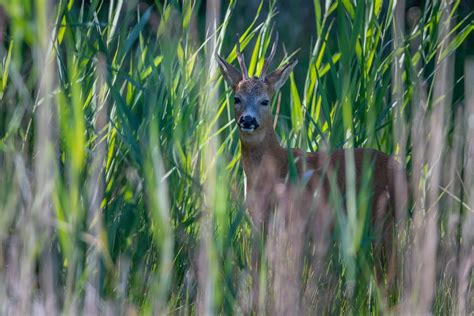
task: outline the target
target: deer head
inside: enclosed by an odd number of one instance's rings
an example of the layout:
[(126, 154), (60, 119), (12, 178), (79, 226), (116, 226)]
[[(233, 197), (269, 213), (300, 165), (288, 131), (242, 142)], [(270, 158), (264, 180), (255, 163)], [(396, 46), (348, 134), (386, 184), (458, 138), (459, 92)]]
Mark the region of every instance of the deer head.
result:
[(263, 141), (265, 135), (269, 130), (273, 131), (273, 120), (270, 107), (271, 99), (275, 93), (286, 81), (297, 62), (296, 60), (286, 64), (267, 75), (268, 69), (276, 51), (278, 40), (278, 35), (272, 46), (270, 54), (265, 60), (260, 76), (249, 78), (243, 55), (240, 50), (240, 44), (238, 39), (236, 49), (237, 57), (240, 67), (240, 71), (218, 55), (216, 55), (219, 66), (222, 74), (227, 83), (231, 86), (234, 92), (235, 118), (239, 128), (241, 140), (250, 143), (257, 143)]

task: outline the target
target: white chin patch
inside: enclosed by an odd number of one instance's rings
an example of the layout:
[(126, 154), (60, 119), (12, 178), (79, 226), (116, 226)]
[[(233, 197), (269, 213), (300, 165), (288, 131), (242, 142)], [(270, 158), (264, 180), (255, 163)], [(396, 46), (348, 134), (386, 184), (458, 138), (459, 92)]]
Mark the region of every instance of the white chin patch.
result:
[(240, 127), (240, 130), (246, 133), (251, 133), (255, 131), (255, 129), (253, 128), (248, 128)]

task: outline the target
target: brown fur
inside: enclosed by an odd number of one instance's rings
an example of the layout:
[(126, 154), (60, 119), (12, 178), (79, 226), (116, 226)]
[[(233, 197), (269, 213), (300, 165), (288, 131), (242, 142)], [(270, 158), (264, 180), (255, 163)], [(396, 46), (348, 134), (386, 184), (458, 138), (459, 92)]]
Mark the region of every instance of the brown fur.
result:
[(235, 90), (240, 92), (241, 94), (249, 96), (260, 96), (264, 94), (268, 95), (272, 95), (273, 94), (271, 90), (268, 85), (258, 79), (258, 78), (255, 77), (248, 80), (242, 81), (239, 82)]

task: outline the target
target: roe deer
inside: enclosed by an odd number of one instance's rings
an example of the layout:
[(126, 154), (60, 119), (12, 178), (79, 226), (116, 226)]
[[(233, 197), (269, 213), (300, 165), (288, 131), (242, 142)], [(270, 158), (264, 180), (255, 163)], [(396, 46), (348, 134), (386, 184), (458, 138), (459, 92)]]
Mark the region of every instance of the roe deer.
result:
[[(272, 206), (282, 194), (290, 194), (289, 185), (287, 181), (291, 159), (294, 159), (298, 176), (305, 182), (304, 195), (293, 208), (299, 208), (300, 221), (293, 221), (292, 225), (303, 225), (307, 227), (296, 228), (314, 235), (311, 231), (321, 231), (320, 227), (325, 221), (329, 229), (335, 224), (327, 205), (329, 194), (333, 188), (331, 178), (335, 180), (338, 190), (344, 195), (346, 184), (346, 157), (353, 157), (357, 186), (361, 185), (361, 171), (364, 164), (366, 168), (371, 168), (372, 180), (370, 190), (372, 194), (372, 223), (377, 227), (380, 234), (378, 250), (376, 256), (382, 256), (393, 263), (392, 249), (392, 237), (395, 214), (394, 202), (396, 174), (402, 172), (396, 161), (391, 157), (379, 151), (371, 149), (358, 149), (336, 150), (329, 153), (323, 152), (306, 153), (298, 149), (289, 150), (280, 146), (273, 125), (273, 118), (270, 105), (273, 95), (287, 80), (297, 61), (290, 62), (267, 75), (268, 68), (277, 48), (278, 37), (273, 44), (269, 57), (265, 61), (260, 76), (249, 78), (239, 41), (236, 45), (237, 58), (240, 66), (240, 71), (216, 54), (216, 58), (222, 74), (226, 82), (232, 87), (235, 98), (235, 120), (238, 126), (241, 148), (241, 157), (247, 183), (247, 205), (251, 219), (257, 231), (264, 232), (270, 218)], [(322, 193), (317, 196), (317, 207), (325, 209), (329, 216), (317, 215), (311, 217), (308, 209), (317, 187)], [(253, 269), (257, 269), (259, 255), (253, 253)], [(254, 297), (258, 292), (258, 283), (254, 278)], [(296, 255), (302, 255), (301, 250)]]

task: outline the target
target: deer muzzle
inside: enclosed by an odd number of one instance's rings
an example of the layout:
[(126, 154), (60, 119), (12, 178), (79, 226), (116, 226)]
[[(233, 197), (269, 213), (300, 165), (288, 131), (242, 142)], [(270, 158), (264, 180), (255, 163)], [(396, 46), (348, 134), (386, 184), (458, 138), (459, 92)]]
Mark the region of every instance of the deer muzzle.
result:
[(239, 121), (238, 119), (238, 124), (241, 130), (245, 132), (252, 132), (258, 128), (260, 126), (259, 125), (255, 117), (248, 115), (244, 115), (246, 116), (240, 116)]

